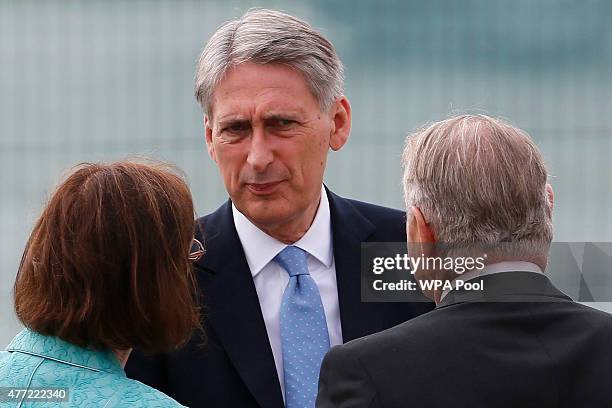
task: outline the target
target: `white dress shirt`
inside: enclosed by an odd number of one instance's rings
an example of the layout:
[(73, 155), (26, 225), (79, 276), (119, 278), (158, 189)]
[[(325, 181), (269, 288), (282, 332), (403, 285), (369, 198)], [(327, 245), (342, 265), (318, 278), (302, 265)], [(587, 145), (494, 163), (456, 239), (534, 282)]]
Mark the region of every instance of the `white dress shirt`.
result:
[[(530, 272), (543, 274), (543, 272), (539, 266), (533, 263), (524, 261), (504, 261), (486, 265), (483, 269), (479, 270), (475, 269), (467, 272), (455, 278), (465, 281), (493, 274), (507, 272)], [(445, 289), (441, 296), (441, 301), (450, 291), (449, 289)]]
[[(244, 251), (248, 265), (252, 274), (274, 359), (284, 399), (284, 381), (282, 351), (280, 332), (280, 310), (283, 294), (289, 280), (289, 274), (272, 259), (288, 245), (281, 242), (262, 231), (252, 223), (232, 204), (234, 223)], [(329, 332), (330, 346), (342, 344), (342, 337), (332, 236), (329, 203), (325, 190), (322, 186), (319, 206), (312, 224), (302, 238), (293, 244), (308, 253), (307, 263), (309, 272), (316, 284), (320, 293)]]

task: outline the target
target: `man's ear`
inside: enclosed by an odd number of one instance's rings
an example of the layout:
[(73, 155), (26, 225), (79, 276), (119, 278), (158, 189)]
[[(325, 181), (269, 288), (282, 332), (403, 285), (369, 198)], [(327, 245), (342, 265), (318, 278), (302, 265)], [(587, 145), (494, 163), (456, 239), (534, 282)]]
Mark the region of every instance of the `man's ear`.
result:
[(435, 234), (426, 221), (420, 209), (416, 206), (412, 206), (409, 211), (406, 229), (408, 242), (415, 243), (428, 243), (432, 244), (436, 242)]
[(212, 139), (213, 137), (212, 130), (212, 126), (210, 122), (209, 118), (206, 114), (204, 117), (205, 139), (207, 147), (208, 152), (211, 158), (216, 162), (217, 162), (216, 156)]
[(554, 193), (551, 185), (547, 183), (546, 186), (546, 190), (548, 201), (551, 211), (553, 210), (554, 204)]
[(348, 99), (343, 95), (339, 100), (335, 101), (331, 108), (332, 114), (333, 125), (329, 144), (332, 150), (336, 151), (343, 147), (349, 138), (351, 126), (351, 107)]

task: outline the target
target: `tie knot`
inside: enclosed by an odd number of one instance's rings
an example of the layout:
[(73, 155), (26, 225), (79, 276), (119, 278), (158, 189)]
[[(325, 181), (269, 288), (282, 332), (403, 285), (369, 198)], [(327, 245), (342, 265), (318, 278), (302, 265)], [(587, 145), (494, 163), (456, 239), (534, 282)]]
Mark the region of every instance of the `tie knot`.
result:
[(307, 252), (295, 246), (288, 246), (282, 250), (273, 260), (289, 273), (290, 277), (301, 275), (307, 275), (309, 274), (307, 266)]

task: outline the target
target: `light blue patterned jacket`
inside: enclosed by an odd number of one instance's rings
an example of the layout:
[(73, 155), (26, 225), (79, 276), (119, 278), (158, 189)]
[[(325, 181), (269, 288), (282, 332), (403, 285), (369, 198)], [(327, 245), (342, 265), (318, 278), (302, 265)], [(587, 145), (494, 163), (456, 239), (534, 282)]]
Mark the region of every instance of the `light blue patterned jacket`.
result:
[[(109, 350), (89, 350), (66, 342), (56, 337), (47, 336), (25, 329), (14, 338), (5, 351), (0, 351), (0, 407), (31, 407), (38, 408), (59, 407), (63, 408), (108, 407), (183, 407), (175, 401), (164, 394), (135, 380), (128, 379), (114, 354)], [(48, 387), (64, 387), (67, 391), (67, 402), (53, 402), (48, 400), (49, 394)], [(20, 390), (30, 389), (29, 394)], [(55, 397), (62, 396), (56, 393)]]

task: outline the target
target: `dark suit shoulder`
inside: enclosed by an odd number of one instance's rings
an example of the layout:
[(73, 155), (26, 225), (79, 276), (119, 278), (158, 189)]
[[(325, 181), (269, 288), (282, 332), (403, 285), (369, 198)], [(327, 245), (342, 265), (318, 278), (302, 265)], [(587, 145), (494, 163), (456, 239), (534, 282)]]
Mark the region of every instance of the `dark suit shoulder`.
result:
[(580, 322), (585, 325), (588, 325), (593, 335), (602, 335), (608, 338), (612, 337), (612, 314), (603, 311), (586, 305), (575, 302), (565, 302), (561, 303), (555, 303), (556, 310), (560, 317), (564, 315), (572, 319), (576, 322)]
[(205, 225), (207, 221), (211, 216), (211, 215), (215, 213), (209, 213), (205, 215), (197, 218), (195, 222), (197, 223), (195, 224), (200, 224)]
[(595, 338), (603, 340), (612, 337), (612, 315), (597, 309), (574, 302), (497, 303), (460, 303), (433, 310), (386, 330), (348, 342), (341, 346), (363, 362), (380, 362), (386, 356), (392, 360), (394, 352), (401, 352), (404, 357), (410, 354), (419, 359), (423, 350), (437, 349), (437, 353), (442, 354), (453, 349), (446, 348), (465, 342), (478, 341), (481, 333), (491, 334), (487, 331), (492, 328), (502, 333), (504, 329), (510, 330), (517, 321), (521, 324), (515, 328), (520, 332), (532, 330), (541, 334), (546, 338), (546, 333), (554, 333), (556, 327), (588, 327), (591, 343)]
[(352, 355), (349, 350), (340, 346), (335, 346), (326, 355), (322, 363), (319, 381), (319, 390), (316, 405), (317, 408), (332, 408), (357, 407), (372, 408), (380, 406), (375, 398), (377, 393), (366, 368)]
[[(609, 340), (612, 336), (612, 315), (572, 301), (549, 302), (506, 302), (494, 303), (472, 302), (457, 303), (439, 308), (381, 332), (348, 342), (334, 350), (328, 365), (343, 365), (358, 368), (384, 406), (401, 407), (406, 400), (433, 407), (470, 407), (477, 406), (500, 407), (535, 406), (541, 407), (566, 406), (601, 407), (612, 398), (611, 392), (605, 387), (612, 379), (607, 369), (612, 363), (612, 355), (609, 351)], [(430, 398), (436, 388), (446, 390), (434, 399)], [(338, 367), (339, 380), (349, 375)], [(576, 384), (575, 373), (582, 373), (582, 380)]]
[(583, 313), (584, 316), (599, 322), (603, 324), (612, 325), (612, 314), (603, 311), (584, 304), (573, 302), (569, 302), (570, 306), (575, 309), (577, 313)]
[(231, 201), (228, 200), (214, 211), (198, 218), (195, 221), (195, 234), (196, 238), (202, 241), (203, 239), (207, 241), (211, 238), (215, 237), (225, 229), (228, 227), (228, 221), (232, 219), (231, 211)]
[(432, 334), (458, 326), (465, 325), (466, 321), (461, 321), (457, 316), (471, 317), (472, 323), (476, 317), (485, 319), (493, 315), (519, 317), (523, 312), (537, 316), (541, 315), (557, 319), (562, 317), (578, 320), (595, 325), (602, 329), (612, 330), (612, 314), (575, 302), (541, 302), (521, 303), (515, 302), (489, 303), (473, 302), (459, 303), (436, 309), (418, 316), (398, 325), (380, 332), (348, 342), (342, 346), (353, 348), (355, 350), (364, 350), (380, 344), (396, 341), (406, 342), (414, 338), (415, 340), (422, 339), (422, 333), (427, 332)]
[(399, 222), (404, 223), (406, 219), (406, 212), (394, 208), (386, 207), (361, 201), (352, 199), (345, 199), (374, 224), (381, 223), (386, 223)]
[[(332, 193), (330, 203), (331, 207), (336, 206), (343, 209), (344, 214), (353, 214), (354, 219), (368, 220), (366, 222), (372, 229), (373, 233), (367, 240), (373, 242), (406, 242), (406, 237), (405, 224), (406, 218), (404, 212), (399, 210), (368, 203), (356, 200), (342, 198), (337, 196)], [(334, 213), (332, 208), (332, 214)]]
[(422, 314), (395, 326), (379, 332), (347, 342), (341, 346), (348, 352), (352, 353), (359, 358), (364, 358), (371, 357), (375, 358), (380, 356), (380, 351), (388, 347), (393, 347), (398, 343), (405, 343), (413, 341), (423, 342), (423, 334), (433, 329), (439, 323), (444, 324), (440, 321), (445, 318), (438, 309)]
[(223, 204), (216, 209), (214, 211), (199, 217), (195, 220), (196, 225), (199, 224), (205, 225), (212, 219), (216, 219), (223, 216), (223, 214), (231, 208), (231, 204), (229, 200)]
[[(422, 375), (422, 371), (414, 372), (410, 355), (397, 352), (402, 343), (407, 344), (415, 339), (407, 338), (403, 334), (413, 332), (412, 328), (417, 328), (414, 333), (420, 333), (423, 339), (423, 331), (419, 327), (426, 323), (425, 321), (414, 323), (415, 320), (423, 320), (421, 315), (392, 328), (348, 342), (332, 348), (325, 357), (322, 365), (317, 408), (340, 407), (371, 407), (383, 405), (378, 398), (381, 391), (385, 394), (388, 390), (388, 382), (397, 383), (397, 379), (405, 379), (413, 375)], [(411, 384), (409, 380), (396, 385), (398, 389), (406, 390), (406, 384)], [(411, 367), (397, 367), (402, 364), (407, 363)], [(418, 353), (418, 345), (413, 350)]]

